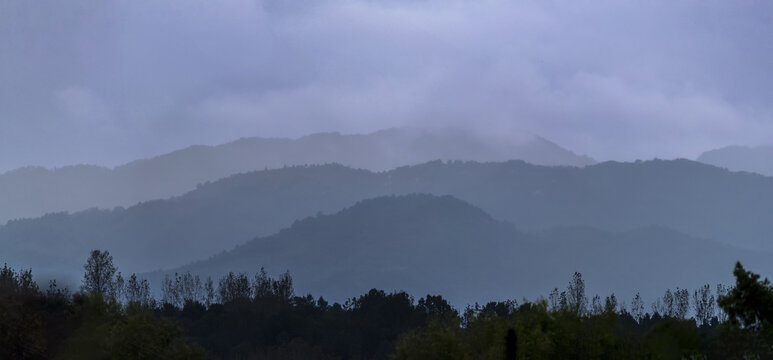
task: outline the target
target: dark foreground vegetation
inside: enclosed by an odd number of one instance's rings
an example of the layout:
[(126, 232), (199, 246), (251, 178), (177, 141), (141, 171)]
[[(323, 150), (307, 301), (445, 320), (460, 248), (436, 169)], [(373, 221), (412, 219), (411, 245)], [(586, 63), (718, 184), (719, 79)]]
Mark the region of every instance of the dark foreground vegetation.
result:
[(148, 282), (132, 275), (125, 278), (117, 272), (108, 253), (94, 250), (87, 261), (82, 288), (73, 294), (51, 282), (46, 290), (38, 288), (30, 270), (17, 271), (6, 266), (0, 270), (0, 359), (72, 358), (77, 359), (388, 359), (773, 359), (773, 285), (737, 264), (735, 269), (736, 285), (730, 288), (705, 286), (691, 292), (684, 289), (670, 290), (647, 307), (638, 295), (626, 305), (614, 296), (586, 298), (582, 276), (576, 272), (565, 291), (555, 290), (545, 298), (533, 301), (508, 301), (469, 306), (459, 312), (440, 296), (428, 295), (416, 301), (408, 293), (374, 290), (341, 304), (310, 296), (296, 296), (288, 272), (274, 279), (261, 270), (253, 276), (231, 273), (215, 281), (187, 274), (167, 277), (161, 287), (163, 296), (154, 299)]

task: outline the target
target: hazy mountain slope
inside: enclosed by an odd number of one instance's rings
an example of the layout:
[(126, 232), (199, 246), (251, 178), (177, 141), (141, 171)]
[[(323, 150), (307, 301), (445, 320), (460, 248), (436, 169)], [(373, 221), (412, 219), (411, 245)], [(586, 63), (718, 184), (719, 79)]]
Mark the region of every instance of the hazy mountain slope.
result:
[(482, 208), (497, 218), (509, 221), (526, 230), (535, 230), (564, 225), (584, 225), (609, 230), (620, 231), (648, 225), (660, 225), (693, 235), (719, 240), (744, 247), (773, 250), (773, 242), (768, 240), (773, 229), (773, 178), (747, 173), (736, 173), (688, 160), (654, 160), (631, 163), (608, 162), (582, 168), (534, 166), (520, 162), (512, 162), (496, 164), (463, 163), (441, 164), (437, 162), (397, 169), (388, 173), (394, 184), (399, 182), (403, 188), (408, 185), (412, 192), (423, 192), (437, 194), (451, 194)]
[(690, 234), (748, 248), (771, 250), (773, 246), (768, 239), (773, 229), (773, 178), (747, 173), (735, 173), (687, 160), (628, 163), (605, 163), (583, 168), (534, 166), (521, 162), (489, 163), (435, 162), (378, 173), (335, 165), (295, 167), (242, 174), (204, 185), (180, 197), (144, 203), (125, 209), (49, 215), (41, 218), (11, 222), (0, 229), (0, 260), (16, 266), (29, 266), (48, 271), (78, 271), (88, 250), (94, 248), (110, 249), (128, 272), (180, 265), (232, 247), (256, 236), (270, 235), (297, 220), (321, 212), (332, 213), (363, 199), (392, 194), (425, 193), (454, 196), (478, 206), (496, 218), (508, 221), (527, 232), (559, 226), (589, 226), (612, 231), (623, 231), (650, 225), (659, 225)]
[(769, 176), (773, 176), (773, 146), (746, 147), (740, 146), (730, 146), (705, 152), (698, 157), (697, 161), (716, 166), (726, 168), (733, 171), (742, 171), (753, 172)]
[[(533, 235), (521, 233), (510, 225), (495, 220), (479, 209), (455, 198), (423, 195), (406, 196), (378, 198), (364, 201), (333, 215), (318, 216), (300, 221), (275, 235), (255, 239), (233, 250), (172, 271), (182, 272), (189, 271), (206, 276), (217, 276), (230, 271), (255, 273), (261, 266), (274, 273), (288, 270), (293, 273), (297, 290), (340, 300), (366, 291), (373, 287), (406, 290), (413, 294), (440, 293), (460, 304), (477, 300), (531, 297), (548, 294), (554, 286), (564, 288), (574, 270), (585, 274), (589, 292), (607, 293), (614, 291), (627, 297), (639, 290), (649, 299), (662, 294), (666, 287), (696, 287), (706, 282), (730, 281), (733, 263), (740, 259), (751, 268), (770, 274), (772, 254), (745, 251), (660, 228), (646, 228), (623, 233), (607, 233), (587, 228), (564, 228)], [(157, 273), (150, 276), (158, 281), (162, 274)]]
[(554, 165), (585, 165), (593, 163), (592, 159), (576, 155), (544, 139), (531, 135), (517, 134), (506, 137), (482, 136), (454, 129), (438, 130), (392, 129), (365, 135), (343, 135), (336, 133), (315, 134), (297, 139), (246, 138), (218, 146), (195, 146), (149, 159), (139, 160), (111, 169), (92, 166), (75, 166), (52, 170), (37, 168), (20, 169), (0, 175), (0, 224), (11, 219), (39, 216), (49, 212), (81, 210), (92, 207), (108, 208), (131, 205), (139, 202), (176, 196), (193, 189), (197, 184), (222, 178), (237, 173), (292, 165), (319, 164), (335, 162), (358, 168), (381, 170), (439, 159), (494, 161), (520, 159), (537, 164)]
[(33, 266), (40, 273), (71, 271), (79, 272), (88, 249), (97, 248), (109, 249), (126, 270), (137, 271), (177, 265), (230, 248), (257, 235), (269, 235), (290, 224), (295, 220), (322, 211), (337, 211), (358, 201), (377, 189), (385, 188), (375, 183), (381, 179), (366, 170), (356, 170), (338, 165), (298, 167), (252, 173), (247, 176), (237, 176), (203, 186), (181, 197), (145, 202), (125, 209), (101, 210), (94, 209), (72, 214), (63, 213), (49, 214), (40, 218), (11, 221), (0, 229), (0, 262), (5, 261), (16, 266)]

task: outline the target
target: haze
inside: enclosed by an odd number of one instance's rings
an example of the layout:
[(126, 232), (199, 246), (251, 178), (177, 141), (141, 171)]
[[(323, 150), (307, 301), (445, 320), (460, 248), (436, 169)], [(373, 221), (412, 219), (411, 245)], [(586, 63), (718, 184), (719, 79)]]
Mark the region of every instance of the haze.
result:
[(509, 132), (537, 134), (579, 154), (603, 160), (697, 157), (701, 152), (728, 145), (762, 145), (773, 131), (771, 68), (773, 53), (770, 2), (685, 2), (423, 1), (117, 1), (75, 0), (71, 1), (3, 1), (0, 5), (0, 162), (0, 172), (32, 164), (52, 167), (80, 163), (112, 166), (196, 144), (221, 144), (243, 136), (296, 137), (319, 131), (362, 133), (398, 126), (459, 127), (494, 133)]
[(457, 359), (773, 359), (773, 191), (773, 1), (333, 0), (0, 0), (0, 359)]

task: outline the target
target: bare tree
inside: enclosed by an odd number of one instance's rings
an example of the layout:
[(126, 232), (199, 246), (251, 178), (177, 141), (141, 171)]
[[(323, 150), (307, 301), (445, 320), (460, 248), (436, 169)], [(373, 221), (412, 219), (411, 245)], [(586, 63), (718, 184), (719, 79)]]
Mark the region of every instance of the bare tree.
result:
[(253, 293), (255, 298), (262, 298), (269, 297), (273, 295), (273, 287), (272, 280), (267, 274), (264, 267), (261, 267), (260, 271), (256, 274), (254, 279), (253, 286)]
[(153, 297), (151, 296), (150, 287), (148, 280), (142, 279), (140, 283), (140, 288), (139, 299), (140, 303), (144, 306), (154, 306), (155, 301)]
[(664, 316), (664, 307), (662, 302), (660, 298), (657, 298), (651, 305), (651, 309), (654, 317), (657, 313), (657, 315)]
[(714, 316), (715, 310), (715, 299), (711, 291), (711, 286), (707, 284), (694, 291), (693, 296), (693, 309), (694, 307), (696, 321), (701, 325), (707, 325)]
[(583, 315), (587, 310), (587, 306), (588, 300), (585, 294), (585, 285), (581, 273), (575, 272), (567, 290), (567, 297), (569, 310), (579, 315)]
[(151, 296), (149, 282), (145, 279), (138, 279), (136, 274), (132, 274), (126, 282), (124, 293), (125, 299), (128, 304), (139, 304), (145, 306), (151, 306), (154, 301)]
[(205, 297), (204, 304), (208, 307), (215, 303), (216, 299), (216, 293), (214, 287), (213, 281), (211, 277), (207, 277), (207, 279), (204, 286)]
[(568, 300), (567, 293), (566, 291), (562, 291), (559, 295), (559, 308), (563, 311), (567, 310), (569, 308), (569, 304)]
[(604, 309), (602, 305), (600, 295), (596, 295), (592, 298), (591, 303), (591, 314), (594, 315), (599, 315), (602, 313)]
[(189, 272), (184, 273), (186, 274), (176, 276), (175, 286), (177, 287), (177, 292), (180, 296), (181, 305), (183, 306), (188, 303), (203, 302), (203, 290), (200, 278), (198, 275), (193, 275)]
[(560, 296), (558, 288), (554, 288), (549, 295), (549, 302), (550, 310), (555, 312), (559, 310), (560, 308)]
[(618, 307), (620, 314), (628, 314), (627, 305), (625, 301), (623, 300), (621, 300), (618, 305)]
[(67, 301), (71, 297), (68, 288), (59, 289), (57, 285), (56, 280), (53, 279), (49, 281), (49, 285), (46, 294), (49, 299), (55, 299), (56, 301), (63, 302)]
[(174, 281), (168, 274), (166, 274), (161, 286), (162, 294), (162, 303), (172, 305), (176, 307), (179, 306), (180, 300), (180, 295), (178, 292), (178, 288), (175, 284), (178, 275), (176, 273), (174, 274), (175, 279)]
[(289, 301), (294, 295), (293, 282), (292, 278), (288, 270), (279, 276), (279, 278), (274, 283), (274, 287), (273, 285), (275, 295), (282, 299)]
[(618, 302), (616, 297), (614, 293), (613, 292), (610, 296), (606, 297), (604, 307), (604, 312), (605, 312), (609, 314), (614, 313), (617, 311), (618, 307)]
[(218, 292), (219, 294), (220, 302), (224, 304), (230, 302), (238, 300), (249, 299), (251, 298), (251, 288), (249, 280), (246, 274), (240, 273), (241, 274), (236, 274), (230, 272), (219, 280)]
[(121, 273), (122, 272), (118, 272), (115, 278), (115, 285), (114, 290), (112, 295), (116, 300), (121, 301), (122, 301), (125, 296), (124, 295), (125, 285), (125, 281)]
[(637, 322), (641, 322), (644, 317), (645, 308), (644, 307), (644, 302), (641, 297), (640, 293), (638, 291), (631, 302), (631, 315)]
[(675, 300), (673, 294), (670, 289), (667, 289), (663, 297), (662, 306), (662, 310), (661, 315), (667, 317), (675, 317)]
[[(716, 284), (716, 299), (717, 301), (721, 298), (725, 296), (729, 293), (730, 289), (727, 285), (721, 284)], [(716, 310), (717, 317), (719, 322), (726, 322), (728, 319), (728, 314), (721, 307), (717, 307), (717, 312)], [(716, 302), (714, 304), (716, 307)]]
[(112, 294), (115, 288), (115, 281), (114, 276), (116, 272), (116, 268), (113, 264), (113, 259), (108, 251), (92, 250), (88, 259), (84, 267), (85, 271), (82, 288), (84, 292), (95, 293), (99, 293), (104, 295), (108, 295)]
[(141, 285), (137, 278), (136, 274), (131, 274), (126, 282), (126, 288), (124, 292), (127, 303), (133, 303), (140, 302), (141, 296)]
[(674, 294), (675, 304), (674, 313), (674, 317), (682, 319), (686, 318), (690, 308), (690, 295), (688, 289), (681, 289), (677, 288)]

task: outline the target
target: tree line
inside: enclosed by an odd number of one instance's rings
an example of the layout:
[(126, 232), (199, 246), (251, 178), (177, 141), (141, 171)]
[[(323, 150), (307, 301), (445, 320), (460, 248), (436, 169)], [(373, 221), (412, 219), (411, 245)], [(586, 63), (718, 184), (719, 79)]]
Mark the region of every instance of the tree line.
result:
[(686, 289), (666, 289), (663, 296), (655, 299), (649, 306), (649, 311), (640, 293), (636, 293), (628, 306), (624, 301), (619, 301), (614, 293), (603, 299), (597, 294), (589, 301), (584, 292), (584, 282), (580, 273), (576, 272), (566, 291), (559, 292), (558, 288), (553, 289), (546, 300), (550, 311), (569, 310), (579, 314), (596, 315), (615, 310), (629, 315), (638, 323), (654, 316), (682, 319), (693, 318), (698, 325), (716, 324), (727, 321), (727, 314), (717, 304), (717, 299), (725, 297), (728, 291), (727, 285), (717, 283), (714, 288), (708, 283), (691, 292)]
[(40, 289), (29, 270), (0, 269), (0, 359), (86, 358), (235, 359), (501, 359), (505, 355), (509, 359), (647, 359), (651, 358), (736, 359), (773, 357), (773, 285), (736, 263), (734, 286), (706, 285), (692, 291), (685, 289), (668, 290), (647, 307), (639, 293), (627, 304), (613, 295), (587, 297), (582, 274), (576, 272), (563, 292), (556, 288), (545, 298), (520, 302), (513, 300), (469, 305), (459, 312), (440, 295), (427, 295), (417, 301), (406, 292), (386, 292), (374, 289), (358, 297), (332, 304), (321, 297), (295, 295), (289, 272), (272, 277), (262, 268), (253, 275), (231, 272), (215, 280), (187, 273), (166, 276), (160, 286), (160, 297), (154, 296), (148, 281), (132, 274), (125, 277), (117, 270), (108, 251), (93, 250), (88, 256), (81, 288), (72, 293), (51, 281), (45, 290)]

